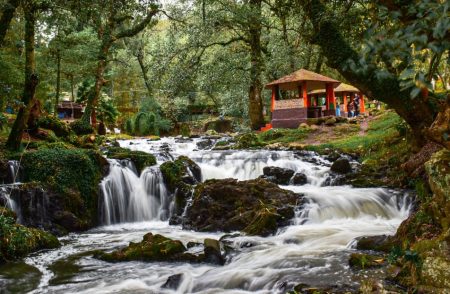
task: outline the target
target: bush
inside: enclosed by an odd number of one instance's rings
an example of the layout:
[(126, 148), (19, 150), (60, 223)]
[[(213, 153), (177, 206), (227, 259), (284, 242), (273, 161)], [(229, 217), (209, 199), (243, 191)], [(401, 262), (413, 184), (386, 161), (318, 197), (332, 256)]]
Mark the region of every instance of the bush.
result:
[(36, 151), (25, 153), (23, 159), (24, 180), (30, 182), (34, 181), (42, 183), (61, 195), (72, 195), (77, 191), (84, 201), (85, 209), (91, 209), (96, 207), (97, 203), (97, 197), (98, 185), (102, 177), (103, 167), (108, 164), (105, 159), (98, 153), (92, 150), (72, 149), (40, 149)]
[(38, 125), (39, 127), (51, 130), (55, 133), (56, 136), (61, 137), (65, 137), (69, 135), (70, 131), (70, 129), (66, 123), (55, 117), (51, 116), (44, 116), (46, 117), (41, 117), (38, 121)]
[(107, 149), (106, 154), (109, 158), (118, 159), (127, 159), (131, 160), (134, 164), (139, 174), (145, 167), (156, 165), (156, 158), (151, 154), (141, 151), (132, 151), (128, 149), (119, 147), (111, 147)]
[(82, 120), (76, 120), (70, 124), (70, 128), (78, 135), (85, 135), (89, 134), (94, 133), (94, 128), (88, 123)]
[(16, 224), (14, 218), (2, 215), (0, 215), (0, 263), (14, 260), (34, 251), (42, 249), (51, 249), (61, 246), (57, 238), (51, 234), (41, 230), (29, 228)]

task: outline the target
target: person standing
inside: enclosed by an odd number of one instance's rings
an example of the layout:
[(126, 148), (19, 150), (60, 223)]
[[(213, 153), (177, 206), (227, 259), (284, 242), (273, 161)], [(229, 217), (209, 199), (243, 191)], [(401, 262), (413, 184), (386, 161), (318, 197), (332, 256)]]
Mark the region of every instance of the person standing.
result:
[(341, 116), (340, 107), (340, 102), (337, 98), (336, 100), (336, 116)]
[(359, 116), (360, 112), (360, 99), (359, 95), (356, 95), (354, 102), (354, 116)]
[(354, 103), (353, 98), (351, 98), (347, 105), (348, 114), (348, 118), (349, 116), (350, 118), (354, 116)]

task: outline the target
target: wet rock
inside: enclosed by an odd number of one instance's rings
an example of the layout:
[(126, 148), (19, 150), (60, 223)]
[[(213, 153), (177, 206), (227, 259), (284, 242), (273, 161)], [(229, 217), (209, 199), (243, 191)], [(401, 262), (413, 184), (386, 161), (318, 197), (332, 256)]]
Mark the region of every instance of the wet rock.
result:
[(384, 264), (384, 259), (381, 257), (367, 254), (357, 253), (352, 253), (349, 259), (349, 266), (353, 268), (358, 268), (362, 269), (374, 267), (378, 267)]
[(187, 243), (186, 247), (189, 249), (195, 247), (202, 246), (202, 244), (197, 242), (193, 242), (191, 241)]
[(263, 145), (259, 140), (255, 133), (247, 133), (245, 134), (239, 135), (236, 139), (236, 144), (234, 145), (234, 149), (246, 149), (257, 148), (263, 146)]
[(175, 210), (170, 222), (173, 224), (180, 223), (178, 218), (183, 212), (188, 200), (191, 198), (193, 190), (193, 186), (201, 181), (202, 177), (200, 168), (197, 164), (187, 157), (181, 156), (174, 161), (168, 161), (162, 164), (160, 168), (162, 174), (168, 190), (174, 194)]
[(341, 158), (341, 155), (337, 152), (333, 151), (335, 152), (332, 152), (325, 157), (325, 159), (331, 162), (334, 162), (340, 158)]
[(191, 184), (189, 185), (195, 184), (201, 181), (202, 177), (201, 172), (201, 168), (192, 160), (185, 156), (180, 156), (177, 160), (173, 161), (169, 161), (162, 164), (160, 168), (161, 171), (168, 189), (173, 192), (178, 188), (180, 183)]
[(135, 166), (139, 175), (146, 167), (152, 166), (156, 164), (156, 159), (154, 155), (141, 151), (133, 151), (125, 148), (117, 147), (109, 147), (106, 151), (107, 157), (114, 159), (118, 159), (120, 160), (127, 159), (131, 161)]
[(212, 239), (205, 239), (204, 242), (204, 249), (205, 261), (209, 263), (221, 265), (225, 264), (225, 260), (221, 253), (220, 242), (216, 240)]
[(111, 262), (139, 260), (144, 261), (193, 261), (197, 260), (197, 257), (191, 254), (185, 253), (187, 250), (180, 240), (173, 240), (158, 234), (147, 233), (143, 238), (143, 241), (138, 243), (130, 242), (129, 246), (119, 250), (114, 251), (110, 253), (100, 252), (96, 252), (94, 256), (100, 259)]
[(206, 140), (198, 141), (196, 144), (196, 145), (199, 150), (210, 149), (211, 149), (214, 144), (214, 141), (210, 139), (204, 139)]
[(350, 173), (352, 170), (352, 168), (348, 159), (344, 158), (341, 157), (334, 162), (333, 163), (331, 167), (331, 171), (341, 174), (343, 174)]
[(274, 183), (281, 185), (288, 185), (295, 172), (293, 170), (284, 168), (276, 167), (268, 166), (270, 167), (264, 167), (263, 170), (263, 174), (264, 174), (263, 178)]
[(286, 221), (294, 216), (294, 208), (302, 204), (303, 199), (301, 195), (280, 188), (274, 184), (262, 179), (258, 179), (240, 182), (234, 179), (224, 179), (222, 180), (209, 180), (196, 186), (191, 205), (187, 209), (183, 225), (184, 229), (192, 229), (200, 231), (222, 231), (227, 232), (240, 230), (253, 235), (268, 235), (276, 232), (279, 226), (286, 224)]
[(382, 235), (378, 235), (380, 236), (375, 236), (361, 237), (357, 239), (357, 242), (356, 249), (361, 250), (372, 250), (377, 251), (388, 252), (392, 249), (393, 245), (393, 238), (392, 236)]
[(188, 143), (192, 142), (192, 139), (188, 137), (180, 137), (175, 139), (175, 143)]
[(177, 290), (183, 278), (183, 274), (177, 274), (169, 277), (165, 283), (161, 286), (162, 288), (169, 289)]
[(295, 173), (291, 180), (291, 184), (294, 185), (305, 185), (307, 182), (307, 176), (305, 174), (301, 173)]

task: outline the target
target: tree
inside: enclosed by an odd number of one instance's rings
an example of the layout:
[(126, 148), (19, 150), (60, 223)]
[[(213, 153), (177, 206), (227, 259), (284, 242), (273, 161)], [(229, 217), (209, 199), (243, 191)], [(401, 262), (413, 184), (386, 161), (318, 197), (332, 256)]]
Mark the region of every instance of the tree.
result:
[(0, 47), (2, 47), (4, 42), (5, 37), (8, 29), (13, 18), (16, 10), (20, 4), (19, 0), (8, 0), (7, 2), (3, 4), (2, 10), (2, 14), (0, 18)]
[[(368, 42), (366, 58), (359, 52), (352, 45), (345, 37), (336, 17), (323, 1), (299, 0), (314, 29), (314, 34), (310, 41), (320, 46), (329, 66), (335, 69), (346, 79), (364, 92), (368, 97), (385, 102), (397, 112), (408, 124), (411, 128), (417, 145), (422, 147), (426, 141), (425, 131), (432, 123), (436, 113), (426, 91), (426, 86), (420, 83), (420, 78), (415, 80), (420, 84), (408, 85), (402, 82), (402, 72), (408, 68), (410, 64), (414, 62), (414, 58), (408, 58), (405, 62), (391, 63), (387, 56), (379, 53), (390, 51), (382, 50), (378, 51)], [(438, 7), (443, 4), (436, 2), (428, 2), (424, 4), (413, 2), (406, 9), (403, 5), (395, 6), (393, 1), (377, 1), (381, 4), (385, 4), (396, 11), (382, 10), (387, 13), (385, 21), (391, 20), (390, 24), (399, 22), (403, 24), (403, 30), (397, 26), (395, 36), (385, 35), (382, 40), (386, 40), (387, 44), (393, 44), (389, 37), (396, 38), (403, 41), (404, 51), (409, 57), (416, 49), (423, 50), (428, 49), (433, 50), (433, 46), (438, 46), (438, 51), (449, 49), (448, 29), (450, 25), (447, 17), (447, 22), (439, 20), (442, 15), (446, 16), (446, 8)], [(418, 10), (425, 10), (432, 9), (439, 13), (434, 14), (435, 19), (428, 23), (419, 17)], [(379, 64), (384, 59), (385, 67)], [(437, 34), (433, 31), (441, 26)], [(391, 64), (396, 64), (398, 68), (392, 68)], [(425, 33), (431, 34), (431, 40)]]
[[(96, 124), (95, 106), (97, 106), (101, 91), (106, 82), (105, 76), (104, 76), (108, 61), (108, 57), (111, 48), (115, 42), (121, 39), (134, 36), (143, 30), (153, 19), (158, 12), (158, 8), (155, 4), (144, 1), (133, 3), (129, 1), (114, 1), (110, 0), (99, 3), (82, 3), (89, 7), (89, 15), (92, 19), (92, 24), (97, 32), (97, 36), (100, 42), (98, 54), (97, 66), (95, 76), (95, 91), (92, 99), (88, 99), (86, 108), (82, 118), (84, 122), (89, 123), (92, 119), (92, 124)], [(142, 13), (142, 9), (147, 12)]]
[(8, 138), (6, 145), (9, 148), (13, 150), (18, 150), (21, 145), (23, 131), (25, 130), (32, 103), (39, 80), (36, 70), (35, 55), (35, 37), (37, 14), (39, 10), (43, 8), (42, 3), (31, 0), (23, 2), (22, 6), (23, 6), (25, 22), (25, 56), (26, 60), (25, 65), (25, 78), (24, 89), (21, 102), (22, 104), (16, 118)]

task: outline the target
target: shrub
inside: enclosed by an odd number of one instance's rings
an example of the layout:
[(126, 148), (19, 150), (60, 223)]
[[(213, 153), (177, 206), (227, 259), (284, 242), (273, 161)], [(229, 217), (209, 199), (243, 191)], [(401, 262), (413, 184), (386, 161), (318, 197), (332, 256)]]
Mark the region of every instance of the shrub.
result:
[(57, 238), (51, 234), (41, 230), (29, 228), (16, 224), (14, 218), (2, 215), (0, 215), (0, 263), (13, 260), (22, 257), (31, 252), (41, 249), (49, 249), (59, 247), (60, 244)]
[(87, 209), (95, 208), (97, 204), (96, 198), (98, 189), (98, 185), (102, 177), (103, 168), (107, 163), (105, 159), (98, 153), (92, 150), (72, 149), (65, 149), (59, 148), (57, 149), (42, 149), (32, 152), (25, 153), (23, 157), (24, 180), (30, 182), (34, 181), (42, 183), (61, 195), (73, 195), (74, 191), (79, 193), (84, 201), (85, 207)]
[(76, 120), (70, 124), (70, 128), (78, 135), (85, 135), (89, 134), (94, 133), (94, 130), (92, 126), (88, 123), (82, 120)]
[(38, 121), (38, 125), (39, 127), (51, 130), (55, 133), (56, 136), (61, 137), (65, 137), (69, 135), (70, 131), (70, 129), (66, 123), (55, 117), (51, 116), (44, 116), (46, 117), (41, 117)]

